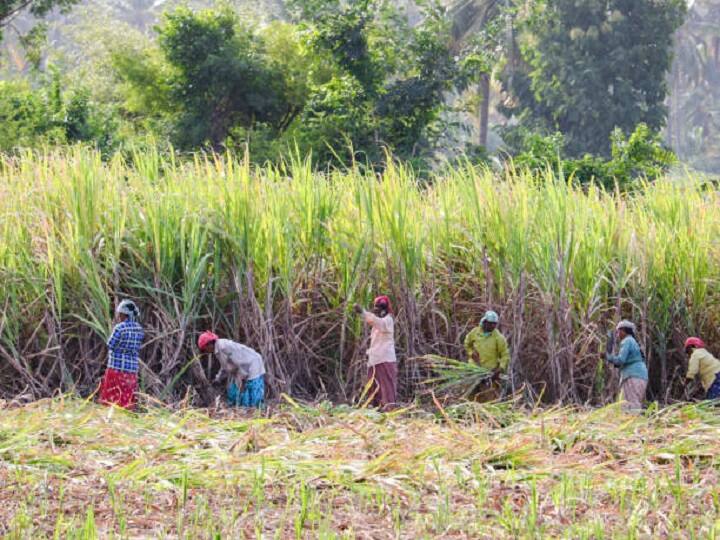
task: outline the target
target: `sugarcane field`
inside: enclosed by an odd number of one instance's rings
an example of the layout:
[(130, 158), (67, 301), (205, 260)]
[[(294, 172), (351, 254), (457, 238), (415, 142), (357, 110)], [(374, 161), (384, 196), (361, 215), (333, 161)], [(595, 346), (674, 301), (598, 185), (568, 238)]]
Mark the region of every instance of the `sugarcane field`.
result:
[(91, 149), (77, 148), (3, 158), (0, 170), (0, 305), (0, 533), (5, 538), (714, 538), (720, 531), (719, 438), (720, 350), (716, 310), (720, 196), (709, 181), (693, 176), (644, 182), (631, 192), (578, 185), (556, 177), (458, 166), (425, 182), (398, 162), (379, 172), (357, 167), (330, 174), (314, 169), (308, 160), (289, 161), (283, 168), (259, 167), (233, 155), (203, 154), (189, 160), (154, 153), (107, 161)]

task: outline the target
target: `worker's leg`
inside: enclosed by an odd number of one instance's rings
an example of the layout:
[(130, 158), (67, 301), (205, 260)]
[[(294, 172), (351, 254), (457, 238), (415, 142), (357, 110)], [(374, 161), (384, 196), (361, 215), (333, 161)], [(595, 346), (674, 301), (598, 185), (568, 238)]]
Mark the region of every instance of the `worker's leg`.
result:
[(381, 391), (378, 379), (378, 372), (377, 365), (368, 368), (368, 377), (369, 387), (367, 395), (363, 397), (366, 400), (370, 399), (370, 405), (374, 407), (380, 406), (381, 396)]
[(232, 381), (229, 385), (227, 389), (227, 401), (229, 406), (241, 406), (241, 393), (239, 388), (236, 382)]
[(240, 405), (244, 407), (248, 407), (261, 408), (264, 404), (264, 376), (262, 376), (246, 381), (240, 400)]
[(114, 404), (130, 410), (134, 409), (136, 401), (136, 395), (138, 383), (136, 374), (108, 368), (105, 373), (102, 382), (100, 392), (100, 402), (107, 405)]
[(707, 392), (706, 399), (711, 400), (720, 399), (720, 373), (718, 373), (713, 383), (710, 387)]
[(379, 404), (381, 408), (388, 409), (395, 405), (397, 401), (397, 375), (398, 371), (396, 362), (385, 362), (375, 366), (376, 370), (375, 375), (379, 388)]
[(642, 410), (644, 400), (647, 386), (647, 381), (639, 378), (632, 377), (627, 379), (622, 383), (621, 390), (621, 396), (624, 402), (623, 409), (629, 412), (638, 412)]
[(474, 393), (472, 396), (472, 400), (479, 403), (486, 403), (496, 401), (500, 396), (500, 384), (493, 381), (482, 382), (476, 388)]

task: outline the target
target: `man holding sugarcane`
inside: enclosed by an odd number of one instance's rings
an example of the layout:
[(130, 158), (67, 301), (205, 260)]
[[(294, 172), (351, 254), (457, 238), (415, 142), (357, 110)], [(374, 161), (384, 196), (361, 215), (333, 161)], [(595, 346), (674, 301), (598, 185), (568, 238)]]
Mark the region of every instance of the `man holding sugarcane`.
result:
[(467, 354), (468, 360), (488, 370), (490, 374), (486, 382), (481, 385), (476, 394), (476, 401), (491, 401), (500, 397), (501, 389), (501, 376), (506, 373), (510, 359), (509, 347), (506, 338), (498, 331), (499, 317), (495, 311), (487, 311), (482, 318), (479, 326), (470, 331), (463, 342)]

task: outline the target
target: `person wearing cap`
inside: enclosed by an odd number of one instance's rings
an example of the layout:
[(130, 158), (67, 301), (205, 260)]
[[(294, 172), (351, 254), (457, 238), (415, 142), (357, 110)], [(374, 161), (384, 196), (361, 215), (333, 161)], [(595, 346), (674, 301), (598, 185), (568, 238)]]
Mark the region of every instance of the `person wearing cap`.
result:
[(372, 398), (372, 404), (386, 410), (393, 407), (397, 401), (397, 383), (398, 373), (394, 339), (394, 320), (390, 301), (387, 296), (379, 296), (374, 300), (372, 311), (367, 311), (356, 303), (354, 307), (355, 311), (362, 316), (365, 322), (371, 327), (370, 346), (367, 351), (368, 363), (368, 378), (370, 382), (370, 394)]
[(229, 405), (256, 408), (260, 408), (264, 405), (265, 391), (264, 377), (266, 373), (263, 358), (258, 352), (247, 346), (227, 339), (221, 339), (214, 333), (207, 331), (198, 336), (198, 347), (201, 352), (213, 354), (218, 359), (221, 368), (213, 382), (217, 383), (225, 373), (228, 377), (227, 400)]
[(606, 360), (610, 363), (619, 368), (621, 379), (620, 387), (622, 399), (625, 403), (624, 408), (631, 411), (641, 410), (646, 391), (648, 380), (648, 372), (643, 353), (636, 339), (636, 327), (632, 322), (624, 320), (617, 324), (616, 331), (617, 339), (621, 341), (618, 355), (613, 355), (614, 343), (606, 351)]
[(686, 375), (687, 379), (692, 380), (699, 375), (703, 387), (706, 393), (706, 399), (711, 400), (720, 399), (720, 361), (709, 352), (701, 339), (696, 337), (689, 337), (685, 343), (685, 350), (689, 358), (688, 370)]
[(122, 300), (116, 308), (116, 324), (107, 343), (109, 353), (107, 367), (100, 386), (100, 402), (107, 405), (114, 404), (127, 409), (134, 409), (136, 402), (136, 395), (138, 384), (139, 358), (139, 351), (144, 339), (144, 331), (138, 320), (141, 314), (135, 303), (129, 300)]
[(491, 372), (493, 376), (487, 381), (486, 388), (480, 390), (475, 397), (479, 401), (491, 401), (498, 398), (500, 394), (500, 376), (507, 371), (510, 359), (509, 347), (506, 338), (498, 331), (499, 317), (495, 311), (487, 311), (480, 321), (480, 325), (469, 332), (464, 341), (464, 346), (469, 360)]

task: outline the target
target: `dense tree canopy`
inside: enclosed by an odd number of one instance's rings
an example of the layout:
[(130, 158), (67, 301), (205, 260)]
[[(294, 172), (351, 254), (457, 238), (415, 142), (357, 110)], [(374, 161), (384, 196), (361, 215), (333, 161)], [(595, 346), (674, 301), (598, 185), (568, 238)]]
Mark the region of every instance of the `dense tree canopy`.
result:
[[(466, 153), (474, 161), (490, 162), (486, 148), (492, 91), (503, 96), (498, 108), (509, 121), (510, 129), (498, 130), (503, 138), (495, 163), (506, 162), (508, 156), (535, 169), (548, 162), (584, 180), (599, 179), (608, 186), (639, 176), (658, 175), (674, 161), (664, 150), (659, 134), (665, 125), (666, 82), (673, 32), (684, 16), (683, 0), (535, 0), (523, 4), (490, 0), (427, 1), (357, 0), (239, 0), (222, 8), (203, 9), (204, 0), (194, 0), (180, 9), (174, 0), (160, 2), (111, 0), (91, 7), (94, 16), (74, 14), (67, 21), (84, 20), (86, 27), (74, 29), (76, 42), (42, 47), (43, 39), (7, 40), (13, 47), (11, 79), (0, 92), (0, 150), (84, 141), (92, 143), (108, 154), (144, 145), (171, 144), (182, 150), (248, 150), (254, 162), (279, 162), (293, 152), (311, 156), (316, 165), (383, 164), (389, 154), (425, 169)], [(611, 153), (621, 139), (653, 151), (628, 154), (627, 160)], [(68, 6), (71, 0), (27, 4), (25, 13), (45, 14), (53, 5)], [(58, 14), (52, 14), (48, 37), (56, 41)], [(4, 3), (5, 23), (21, 4)], [(477, 138), (469, 132), (472, 117), (478, 119)], [(25, 59), (17, 61), (20, 46), (25, 47)], [(32, 21), (25, 17), (20, 26), (26, 31)], [(495, 115), (496, 126), (504, 123), (502, 115)], [(502, 88), (492, 78), (501, 73)]]
[[(207, 144), (218, 149), (235, 126), (251, 127), (258, 123), (278, 127), (290, 112), (291, 107), (286, 97), (285, 75), (265, 56), (261, 40), (250, 30), (240, 25), (235, 15), (227, 9), (194, 13), (185, 7), (166, 15), (164, 22), (158, 29), (159, 50), (162, 56), (155, 66), (148, 56), (139, 56), (134, 52), (118, 51), (115, 60), (119, 76), (143, 97), (148, 106), (146, 113), (163, 112), (171, 121), (173, 139), (182, 147), (192, 148)], [(162, 77), (155, 77), (152, 73), (162, 73)]]
[(517, 101), (507, 111), (518, 116), (528, 124), (545, 130), (562, 132), (566, 138), (568, 151), (575, 156), (587, 152), (608, 155), (610, 150), (609, 137), (616, 126), (628, 134), (641, 122), (656, 130), (663, 128), (666, 116), (666, 75), (670, 67), (674, 31), (682, 24), (685, 7), (684, 0), (538, 0), (533, 3), (530, 14), (522, 19), (519, 40), (521, 58), (520, 68), (512, 70), (506, 80)]
[(78, 2), (78, 0), (0, 0), (0, 41), (2, 41), (4, 29), (10, 25), (13, 19), (21, 13), (26, 11), (37, 17), (42, 17), (46, 15), (53, 9), (57, 8), (62, 9), (66, 9)]

